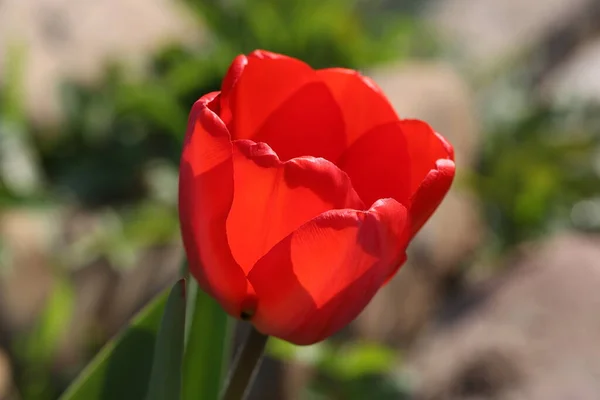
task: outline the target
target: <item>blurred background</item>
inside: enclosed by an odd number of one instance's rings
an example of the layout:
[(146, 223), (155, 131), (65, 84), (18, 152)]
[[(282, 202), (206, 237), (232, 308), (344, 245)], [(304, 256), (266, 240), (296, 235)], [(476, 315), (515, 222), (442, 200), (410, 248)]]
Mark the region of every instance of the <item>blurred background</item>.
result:
[(411, 246), (408, 263), (345, 332), (321, 344), (301, 349), (273, 340), (252, 395), (253, 399), (434, 399), (600, 399), (600, 163), (600, 1), (594, 0), (221, 0), (0, 0), (0, 400), (54, 400), (105, 342), (116, 334), (134, 313), (176, 278), (181, 257), (176, 205), (179, 151), (190, 105), (203, 94), (216, 89), (234, 55), (262, 48), (298, 57), (317, 67), (342, 66), (358, 69), (377, 80), (401, 116), (425, 119), (455, 145), (458, 176), (449, 196)]

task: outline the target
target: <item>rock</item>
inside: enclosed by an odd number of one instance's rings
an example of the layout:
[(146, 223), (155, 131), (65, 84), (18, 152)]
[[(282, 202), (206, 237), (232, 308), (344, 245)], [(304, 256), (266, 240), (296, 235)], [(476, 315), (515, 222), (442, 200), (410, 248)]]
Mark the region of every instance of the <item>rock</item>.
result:
[[(571, 106), (591, 101), (600, 104), (600, 77), (598, 72), (600, 61), (600, 3), (596, 0), (576, 0), (569, 2), (558, 0), (533, 0), (525, 2), (518, 0), (497, 1), (493, 0), (440, 0), (432, 2), (425, 13), (455, 60), (484, 88), (489, 86), (481, 101), (486, 104), (485, 98), (494, 98), (490, 106), (495, 114), (506, 107), (512, 115), (517, 114), (534, 99), (552, 105)], [(508, 97), (508, 104), (500, 105), (502, 97)]]
[(439, 279), (430, 279), (427, 270), (409, 260), (394, 279), (378, 292), (374, 298), (358, 317), (353, 324), (354, 329), (361, 337), (371, 341), (382, 342), (396, 347), (405, 348), (409, 346), (420, 330), (428, 321), (440, 298)]
[(0, 348), (0, 399), (8, 399), (11, 390), (12, 384), (12, 371), (10, 363), (8, 358), (6, 354)]
[(44, 0), (1, 0), (0, 5), (0, 77), (2, 65), (6, 66), (8, 51), (11, 46), (21, 47), (25, 52), (24, 87), (26, 105), (30, 115), (45, 123), (56, 118), (58, 114), (57, 89), (56, 83), (66, 76), (82, 80), (92, 79), (102, 72), (106, 62), (110, 59), (117, 59), (136, 64), (158, 47), (172, 40), (185, 41), (198, 37), (199, 30), (188, 15), (173, 2), (168, 0), (116, 0), (94, 1)]
[(0, 277), (0, 313), (3, 322), (9, 330), (20, 330), (29, 326), (42, 309), (52, 287), (53, 281), (50, 255), (58, 235), (59, 223), (59, 211), (52, 209), (11, 209), (0, 213), (0, 240), (8, 253), (5, 264), (1, 266)]
[(513, 265), (507, 265), (508, 269), (504, 276), (497, 277), (475, 289), (467, 296), (446, 308), (440, 319), (434, 324), (408, 355), (406, 360), (409, 372), (415, 379), (417, 399), (525, 399), (529, 400), (596, 399), (600, 391), (600, 349), (598, 342), (600, 331), (600, 237), (577, 234), (566, 234), (553, 238), (530, 249)]
[(434, 2), (426, 13), (432, 24), (437, 30), (440, 37), (447, 39), (448, 43), (462, 56), (469, 68), (478, 70), (494, 67), (521, 52), (534, 48), (555, 29), (569, 23), (597, 0), (575, 0), (567, 2), (563, 0), (532, 0), (528, 1), (514, 0), (499, 1), (495, 0), (444, 0)]
[(544, 96), (548, 98), (554, 103), (562, 106), (572, 104), (575, 102), (592, 102), (600, 104), (600, 37), (579, 47), (573, 55), (567, 60), (556, 68), (545, 80), (541, 88)]

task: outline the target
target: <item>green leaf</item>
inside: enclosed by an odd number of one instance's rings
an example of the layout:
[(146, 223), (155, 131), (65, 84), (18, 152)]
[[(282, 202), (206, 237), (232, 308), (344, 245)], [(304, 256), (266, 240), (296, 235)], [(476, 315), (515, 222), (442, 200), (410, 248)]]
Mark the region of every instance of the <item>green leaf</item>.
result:
[(375, 343), (362, 342), (358, 342), (341, 347), (336, 353), (324, 360), (322, 368), (326, 370), (332, 375), (340, 379), (351, 380), (367, 375), (380, 374), (384, 374), (390, 371), (396, 361), (396, 353), (391, 349)]
[(9, 43), (4, 55), (6, 60), (5, 67), (2, 91), (0, 91), (0, 114), (2, 118), (16, 124), (23, 124), (27, 117), (24, 107), (24, 78), (27, 62), (27, 48), (20, 43)]
[(285, 362), (295, 362), (314, 367), (336, 379), (347, 380), (357, 379), (366, 375), (386, 374), (393, 366), (397, 359), (397, 353), (392, 349), (375, 343), (363, 342), (347, 343), (342, 346), (333, 346), (329, 341), (321, 342), (308, 346), (298, 346), (272, 337), (267, 347), (268, 354)]
[(22, 373), (20, 381), (21, 393), (22, 398), (40, 400), (55, 399), (58, 394), (52, 384), (51, 367), (57, 352), (62, 344), (62, 340), (70, 325), (74, 306), (74, 294), (70, 281), (62, 275), (56, 275), (53, 289), (45, 304), (44, 309), (32, 330), (27, 334), (16, 338), (14, 345), (15, 354), (19, 361)]
[(33, 363), (50, 362), (59, 345), (62, 338), (69, 325), (74, 306), (74, 298), (73, 289), (68, 281), (63, 276), (57, 276), (53, 290), (36, 325), (29, 335), (25, 337), (24, 345), (27, 359)]
[(321, 342), (307, 346), (298, 346), (280, 339), (275, 338), (271, 338), (267, 344), (266, 352), (271, 356), (285, 362), (296, 362), (305, 365), (316, 367), (334, 351), (331, 345), (327, 342)]
[(152, 370), (146, 400), (171, 400), (180, 399), (182, 382), (182, 362), (184, 347), (184, 342), (186, 307), (186, 281), (182, 279), (173, 287), (169, 296), (158, 333), (154, 353)]
[(188, 326), (186, 330), (186, 348), (184, 360), (183, 391), (182, 400), (195, 400), (199, 398), (206, 400), (218, 400), (227, 367), (229, 363), (229, 350), (231, 339), (231, 327), (232, 323), (218, 303), (200, 289), (194, 280), (190, 278), (188, 286)]
[(115, 339), (107, 344), (60, 398), (60, 400), (132, 400), (143, 399), (147, 391), (157, 333), (167, 298), (169, 292), (165, 291), (142, 310), (132, 321), (129, 327)]

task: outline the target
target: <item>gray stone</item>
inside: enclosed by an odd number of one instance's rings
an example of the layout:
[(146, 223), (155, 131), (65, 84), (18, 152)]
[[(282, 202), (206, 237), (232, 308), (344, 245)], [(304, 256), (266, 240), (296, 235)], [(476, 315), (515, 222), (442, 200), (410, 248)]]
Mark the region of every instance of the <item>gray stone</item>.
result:
[(8, 399), (9, 397), (12, 386), (12, 369), (8, 358), (6, 354), (0, 348), (0, 399)]
[(459, 302), (449, 305), (440, 320), (433, 324), (407, 357), (408, 369), (415, 380), (418, 399), (442, 399), (446, 400), (472, 398), (530, 400), (597, 399), (600, 394), (600, 312), (600, 238), (575, 234), (564, 234), (530, 248), (503, 275), (495, 278), (479, 287)]
[(7, 253), (4, 259), (0, 276), (0, 314), (2, 318), (2, 323), (10, 330), (21, 330), (31, 325), (43, 307), (52, 287), (54, 280), (52, 273), (50, 254), (59, 231), (59, 225), (60, 212), (54, 209), (23, 209), (6, 210), (0, 214), (0, 238)]
[(39, 121), (55, 120), (59, 114), (57, 98), (57, 82), (66, 77), (84, 81), (97, 77), (103, 70), (108, 60), (117, 59), (127, 64), (139, 65), (148, 54), (169, 41), (197, 41), (199, 30), (178, 3), (167, 0), (111, 0), (97, 1), (45, 0), (1, 0), (0, 5), (0, 77), (3, 65), (12, 61), (7, 58), (11, 46), (21, 47), (25, 54), (24, 82), (25, 102), (30, 115)]
[(470, 68), (483, 69), (494, 67), (505, 62), (510, 58), (525, 50), (535, 48), (550, 32), (577, 17), (580, 12), (597, 0), (532, 0), (528, 1), (516, 0), (441, 0), (434, 2), (426, 13), (442, 38), (458, 53), (466, 60)]
[(600, 105), (600, 37), (581, 46), (576, 51), (570, 58), (560, 65), (546, 78), (542, 88), (543, 95), (547, 96), (554, 103), (562, 106), (572, 104), (575, 102), (594, 102)]

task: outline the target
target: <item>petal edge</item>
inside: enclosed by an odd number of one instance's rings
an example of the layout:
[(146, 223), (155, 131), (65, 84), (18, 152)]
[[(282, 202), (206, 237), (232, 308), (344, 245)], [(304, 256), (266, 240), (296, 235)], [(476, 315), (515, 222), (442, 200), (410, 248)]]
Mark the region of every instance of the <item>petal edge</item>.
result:
[(449, 190), (453, 181), (455, 173), (455, 165), (453, 161), (449, 159), (441, 159), (436, 162), (435, 167), (427, 175), (411, 199), (409, 211), (411, 223), (411, 236), (415, 235), (427, 221), (438, 207)]
[(236, 317), (240, 315), (242, 304), (248, 302), (249, 293), (248, 282), (242, 270), (231, 255), (225, 232), (225, 222), (233, 196), (233, 172), (229, 134), (224, 124), (210, 108), (211, 102), (218, 101), (218, 94), (212, 93), (198, 100), (192, 109), (181, 159), (179, 186), (179, 217), (182, 237), (191, 272), (204, 290), (217, 299), (227, 312)]

